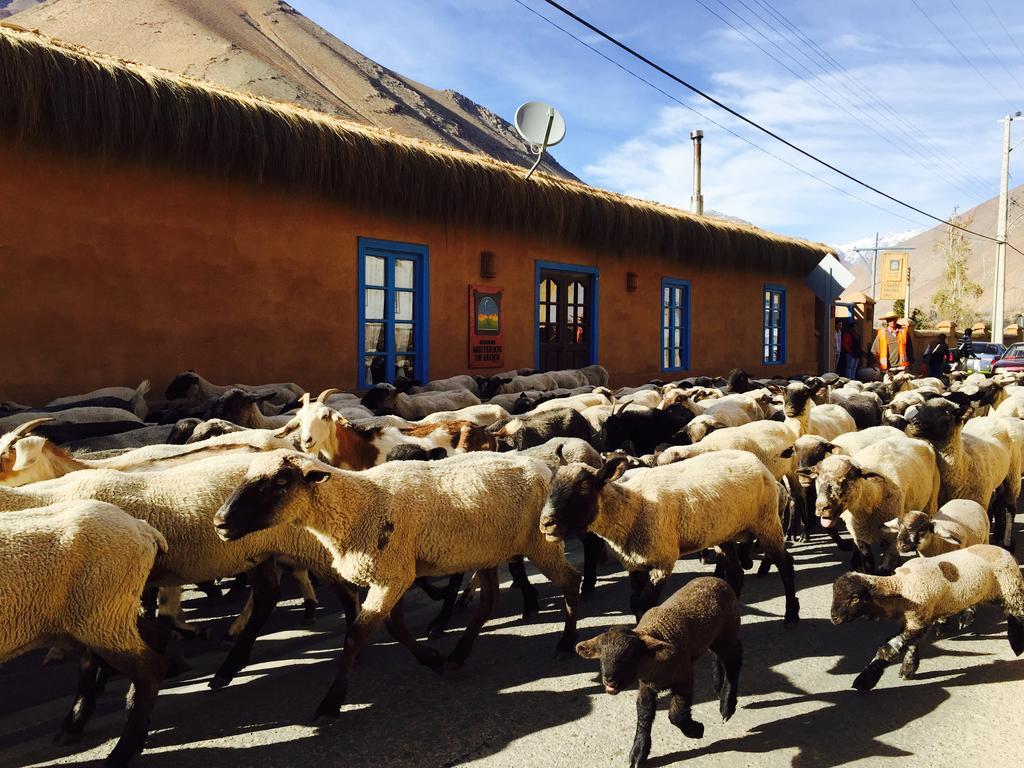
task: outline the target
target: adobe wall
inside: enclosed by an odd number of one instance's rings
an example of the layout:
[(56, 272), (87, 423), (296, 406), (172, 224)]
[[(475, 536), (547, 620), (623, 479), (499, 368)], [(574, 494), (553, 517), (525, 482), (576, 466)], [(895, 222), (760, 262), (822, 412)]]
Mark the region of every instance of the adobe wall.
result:
[[(634, 384), (660, 375), (660, 282), (663, 275), (692, 281), (691, 361), (693, 373), (723, 373), (739, 365), (754, 374), (810, 371), (815, 367), (814, 298), (800, 277), (688, 265), (680, 262), (588, 250), (484, 228), (396, 218), (276, 189), (202, 178), (171, 170), (61, 157), (0, 143), (0, 302), (4, 319), (0, 398), (37, 404), (57, 396), (150, 378), (158, 393), (177, 372), (191, 367), (217, 383), (295, 381), (314, 391), (327, 386), (356, 387), (357, 237), (427, 244), (430, 258), (430, 376), (436, 378), (467, 371), (467, 283), (490, 283), (504, 287), (505, 369), (534, 365), (535, 260), (596, 265), (599, 269), (599, 361), (612, 372), (614, 384)], [(787, 365), (761, 367), (762, 288), (765, 281), (788, 286)], [(480, 251), (495, 252), (498, 276), (489, 282), (479, 278)], [(626, 292), (626, 271), (638, 272), (638, 291)]]

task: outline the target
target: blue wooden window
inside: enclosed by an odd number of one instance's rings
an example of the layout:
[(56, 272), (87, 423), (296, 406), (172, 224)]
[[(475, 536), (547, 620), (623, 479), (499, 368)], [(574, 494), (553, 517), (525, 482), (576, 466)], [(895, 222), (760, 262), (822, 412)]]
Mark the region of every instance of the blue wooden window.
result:
[(426, 382), (428, 374), (428, 250), (426, 246), (359, 238), (358, 251), (359, 310), (358, 315), (358, 341), (359, 345), (358, 386), (363, 390), (377, 383), (394, 381), (399, 375)]
[(685, 370), (690, 367), (690, 283), (685, 280), (662, 278), (662, 363), (661, 367), (663, 371), (676, 371)]
[(763, 364), (780, 364), (785, 363), (786, 357), (786, 289), (781, 286), (767, 284), (764, 286), (763, 301)]

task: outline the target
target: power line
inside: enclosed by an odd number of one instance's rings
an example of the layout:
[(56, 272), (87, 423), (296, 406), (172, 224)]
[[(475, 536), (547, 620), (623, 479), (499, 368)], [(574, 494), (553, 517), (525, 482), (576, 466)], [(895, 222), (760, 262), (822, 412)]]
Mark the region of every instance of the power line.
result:
[[(765, 0), (755, 0), (758, 4), (776, 18), (786, 27), (794, 31), (810, 49), (817, 52), (823, 60), (836, 69), (833, 74), (857, 87), (846, 86), (853, 93), (858, 93), (865, 96), (867, 100), (877, 102), (876, 111), (881, 119), (889, 123), (894, 129), (903, 133), (909, 139), (917, 142), (930, 151), (938, 154), (964, 176), (965, 180), (971, 183), (977, 197), (986, 199), (992, 196), (987, 181), (953, 155), (947, 155), (945, 148), (931, 139), (920, 126), (915, 124), (879, 94), (873, 91), (859, 78), (840, 63), (837, 59), (800, 29), (778, 9), (773, 7)], [(885, 116), (886, 112), (906, 128), (902, 128)], [(825, 73), (829, 72), (818, 63), (818, 68)], [(919, 134), (919, 138), (912, 134)]]
[(984, 0), (984, 1), (990, 12), (1011, 42), (1015, 46), (1023, 58), (1024, 56), (1024, 52), (1016, 40), (1011, 34), (988, 0)]
[(603, 59), (639, 81), (649, 86), (667, 98), (704, 120), (761, 152), (796, 171), (853, 199), (889, 215), (893, 216), (921, 227), (922, 223), (897, 212), (889, 210), (869, 200), (863, 198), (818, 176), (774, 153), (735, 131), (709, 117), (642, 76), (621, 64), (568, 30), (534, 9), (521, 0), (512, 0), (519, 5), (548, 24), (565, 34)]
[[(836, 100), (820, 88), (811, 80), (807, 79), (779, 59), (710, 7), (702, 0), (693, 0), (699, 5), (732, 29), (799, 80), (807, 85), (834, 106), (865, 127), (895, 149), (906, 154), (926, 171), (944, 179), (955, 188), (959, 189), (970, 197), (979, 195), (977, 191), (961, 187), (959, 182), (946, 174), (944, 170), (937, 170), (926, 155), (923, 160), (915, 156), (915, 149), (901, 139), (902, 146), (898, 146), (894, 143), (895, 135), (887, 135)], [(716, 0), (720, 5), (755, 32), (764, 40), (785, 55), (812, 78), (816, 77), (808, 68), (783, 49), (749, 21), (743, 17), (721, 0)], [(776, 34), (781, 31), (747, 5), (743, 0), (738, 3)]]
[(985, 47), (993, 58), (998, 61), (1003, 68), (1016, 82), (1023, 89), (1024, 85), (1006, 65), (1003, 61), (993, 50), (985, 39), (977, 30), (966, 15), (963, 13), (954, 0), (948, 0), (959, 15), (979, 40)]
[(984, 74), (943, 31), (933, 19), (927, 13), (916, 0), (911, 1), (945, 40), (984, 81), (1003, 99), (1006, 95), (994, 85)]
[[(899, 205), (925, 217), (995, 243), (996, 238), (966, 228), (923, 210), (911, 204), (899, 199), (844, 171), (784, 138), (775, 132), (732, 108), (676, 75), (553, 0), (543, 0), (549, 5), (601, 37), (662, 74), (744, 122), (806, 157), (851, 181)], [(1010, 247), (1024, 255), (1021, 251), (1007, 244)], [(527, 7), (519, 0), (514, 1)]]

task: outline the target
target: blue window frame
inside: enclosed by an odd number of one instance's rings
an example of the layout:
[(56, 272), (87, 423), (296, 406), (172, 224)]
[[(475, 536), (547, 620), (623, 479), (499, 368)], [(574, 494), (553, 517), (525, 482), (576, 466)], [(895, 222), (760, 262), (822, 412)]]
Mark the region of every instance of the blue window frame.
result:
[(763, 296), (763, 361), (766, 365), (786, 363), (786, 288), (777, 285), (765, 284)]
[(690, 369), (690, 281), (670, 278), (662, 278), (662, 359), (661, 370), (666, 371), (679, 371)]
[(429, 318), (428, 249), (422, 245), (358, 238), (358, 282), (359, 288), (358, 341), (359, 346), (358, 387), (365, 390), (377, 383), (390, 382), (400, 376), (426, 381), (428, 377), (428, 322)]

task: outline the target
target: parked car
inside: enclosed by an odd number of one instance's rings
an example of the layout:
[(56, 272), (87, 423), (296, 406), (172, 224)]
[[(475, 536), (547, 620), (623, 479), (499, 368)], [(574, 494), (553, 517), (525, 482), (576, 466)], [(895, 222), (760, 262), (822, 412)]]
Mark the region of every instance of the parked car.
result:
[(1002, 356), (991, 365), (991, 371), (993, 374), (1001, 372), (1019, 372), (1024, 371), (1024, 342), (1018, 342), (1010, 346)]
[(970, 371), (985, 373), (991, 372), (993, 362), (1001, 357), (1006, 353), (1007, 349), (1004, 345), (990, 342), (974, 342), (972, 346), (975, 357), (965, 361), (965, 368)]

